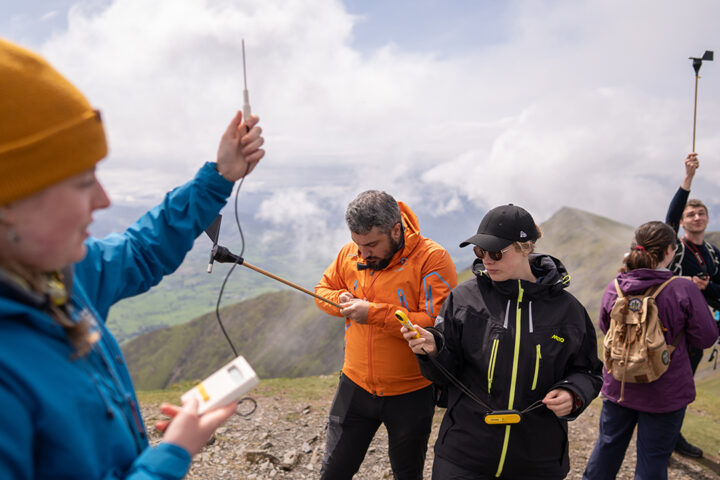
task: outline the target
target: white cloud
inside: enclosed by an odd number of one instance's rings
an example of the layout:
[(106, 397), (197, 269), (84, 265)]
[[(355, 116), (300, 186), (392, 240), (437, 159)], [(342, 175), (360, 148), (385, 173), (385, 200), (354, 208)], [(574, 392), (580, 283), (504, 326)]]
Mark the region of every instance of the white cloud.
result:
[[(67, 32), (53, 37), (41, 50), (103, 110), (110, 136), (111, 158), (101, 168), (114, 198), (137, 198), (145, 190), (166, 190), (188, 177), (202, 162), (213, 158), (220, 133), (242, 100), (241, 38), (245, 38), (251, 103), (262, 119), (268, 153), (247, 187), (274, 192), (257, 215), (295, 230), (298, 237), (317, 239), (312, 232), (342, 231), (343, 206), (358, 192), (372, 187), (386, 190), (412, 205), (430, 205), (439, 214), (456, 210), (467, 200), (486, 209), (504, 201), (528, 205), (540, 221), (564, 205), (577, 206), (633, 224), (664, 216), (664, 210), (683, 173), (682, 161), (691, 144), (693, 76), (688, 57), (720, 43), (716, 24), (720, 5), (710, 0), (680, 4), (671, 1), (599, 2), (514, 1), (507, 4), (511, 12), (504, 38), (490, 45), (418, 54), (393, 43), (363, 54), (353, 47), (353, 27), (357, 21), (338, 0), (116, 0), (105, 9), (72, 8)], [(712, 63), (703, 67), (698, 122), (698, 146), (703, 163), (693, 194), (720, 204), (715, 154), (720, 150), (720, 69)], [(477, 18), (478, 29), (493, 18)]]
[(55, 10), (47, 12), (40, 17), (40, 21), (43, 22), (56, 18), (59, 12)]
[[(264, 233), (264, 242), (271, 242), (277, 237), (292, 238), (291, 243), (296, 254), (304, 257), (308, 255), (321, 253), (322, 257), (327, 258), (326, 252), (335, 250), (349, 241), (349, 236), (342, 220), (332, 219), (332, 214), (343, 206), (337, 204), (337, 199), (342, 197), (338, 191), (329, 191), (315, 192), (299, 189), (290, 189), (276, 192), (272, 196), (261, 203), (254, 218), (267, 222), (275, 228)], [(302, 236), (295, 233), (302, 232)]]

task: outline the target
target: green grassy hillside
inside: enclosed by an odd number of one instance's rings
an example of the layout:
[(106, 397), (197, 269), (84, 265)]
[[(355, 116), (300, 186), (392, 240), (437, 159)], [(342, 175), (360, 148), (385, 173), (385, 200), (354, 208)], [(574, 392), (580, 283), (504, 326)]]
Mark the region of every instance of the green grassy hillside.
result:
[[(124, 342), (142, 333), (185, 323), (214, 309), (223, 280), (231, 266), (227, 264), (215, 264), (212, 275), (206, 273), (211, 241), (203, 235), (196, 240), (195, 246), (187, 255), (181, 266), (171, 275), (164, 278), (161, 283), (142, 295), (123, 300), (112, 307), (108, 319), (108, 326), (119, 341)], [(275, 248), (257, 235), (247, 237), (248, 248), (244, 258), (252, 264), (311, 289), (320, 277), (330, 259), (316, 257), (297, 259), (289, 252)], [(275, 281), (241, 266), (236, 266), (226, 286), (221, 305), (228, 305), (269, 292), (287, 288)], [(225, 245), (234, 250), (239, 250), (238, 242), (231, 241)]]
[[(326, 315), (319, 311), (311, 298), (294, 292), (273, 292), (220, 309), (223, 324), (238, 351), (251, 363), (261, 378), (294, 377), (323, 374), (339, 370), (342, 364), (344, 319)], [(123, 348), (136, 387), (140, 389), (158, 389), (185, 380), (201, 379), (233, 358), (233, 352), (226, 341), (212, 312), (185, 324), (144, 334), (126, 343)]]

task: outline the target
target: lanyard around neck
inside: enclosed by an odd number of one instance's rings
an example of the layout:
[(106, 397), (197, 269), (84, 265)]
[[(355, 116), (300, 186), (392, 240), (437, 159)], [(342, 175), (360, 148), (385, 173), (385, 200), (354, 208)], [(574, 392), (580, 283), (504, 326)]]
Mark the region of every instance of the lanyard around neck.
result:
[[(695, 257), (700, 267), (705, 267), (705, 261), (700, 253), (698, 249), (694, 244), (694, 243), (685, 237), (681, 241), (688, 247)], [(706, 268), (703, 269), (706, 270)]]

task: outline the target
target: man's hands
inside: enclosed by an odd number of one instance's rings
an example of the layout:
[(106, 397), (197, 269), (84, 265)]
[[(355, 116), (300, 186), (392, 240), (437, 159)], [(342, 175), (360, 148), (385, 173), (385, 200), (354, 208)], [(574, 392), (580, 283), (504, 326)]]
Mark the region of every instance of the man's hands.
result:
[(339, 300), (342, 307), (340, 312), (344, 317), (361, 324), (365, 324), (367, 321), (370, 303), (366, 300), (357, 298), (348, 292), (344, 292), (340, 295)]
[(264, 155), (265, 151), (259, 147), (263, 145), (262, 129), (256, 125), (260, 119), (254, 115), (243, 121), (242, 112), (238, 111), (221, 138), (217, 156), (217, 171), (226, 179), (233, 182), (250, 173)]
[(687, 191), (690, 191), (693, 178), (697, 169), (699, 168), (699, 163), (698, 154), (693, 152), (693, 153), (688, 154), (685, 160), (685, 167), (686, 175), (682, 184), (681, 183), (681, 188)]
[(165, 415), (171, 417), (171, 420), (163, 420), (156, 423), (155, 428), (164, 433), (163, 442), (170, 443), (185, 449), (192, 457), (199, 453), (209, 440), (216, 429), (228, 419), (236, 410), (237, 402), (208, 411), (201, 416), (197, 415), (198, 407), (197, 399), (192, 398), (181, 407), (169, 404), (161, 404), (161, 412)]
[(705, 290), (710, 280), (709, 276), (706, 276), (702, 278), (698, 276), (694, 276), (690, 278), (698, 287), (701, 291)]
[(552, 411), (556, 416), (561, 417), (569, 415), (573, 411), (574, 401), (573, 395), (569, 390), (561, 388), (552, 390), (544, 397), (542, 401), (548, 409)]

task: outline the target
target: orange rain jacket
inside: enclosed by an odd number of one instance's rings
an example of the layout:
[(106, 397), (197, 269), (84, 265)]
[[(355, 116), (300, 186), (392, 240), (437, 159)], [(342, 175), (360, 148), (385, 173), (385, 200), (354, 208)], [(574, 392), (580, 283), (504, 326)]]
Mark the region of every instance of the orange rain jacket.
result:
[[(404, 230), (404, 247), (395, 254), (387, 268), (377, 271), (370, 269), (358, 271), (356, 264), (361, 261), (356, 244), (352, 241), (342, 248), (334, 261), (327, 269), (315, 290), (317, 294), (338, 303), (339, 297), (345, 291), (371, 302), (366, 325), (345, 319), (345, 353), (343, 373), (358, 385), (374, 395), (397, 395), (412, 392), (427, 386), (431, 383), (421, 375), (417, 360), (400, 331), (401, 326), (393, 313), (399, 308), (407, 313), (412, 323), (425, 327), (432, 326), (446, 297), (457, 284), (456, 269), (448, 252), (437, 243), (420, 235), (417, 217), (405, 203), (399, 202)], [(329, 314), (340, 317), (339, 309), (317, 299), (318, 307)]]

